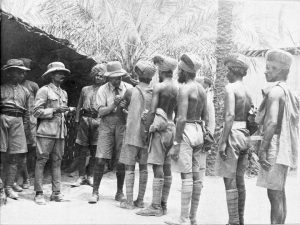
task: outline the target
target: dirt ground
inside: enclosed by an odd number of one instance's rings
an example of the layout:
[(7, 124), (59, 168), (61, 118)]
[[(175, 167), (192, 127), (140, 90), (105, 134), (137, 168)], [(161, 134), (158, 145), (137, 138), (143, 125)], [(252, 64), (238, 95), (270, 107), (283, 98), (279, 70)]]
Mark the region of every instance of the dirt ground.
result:
[[(30, 189), (22, 192), (19, 200), (13, 200), (9, 199), (7, 205), (0, 208), (0, 223), (3, 224), (164, 224), (164, 221), (171, 217), (176, 217), (180, 211), (180, 191), (181, 183), (179, 174), (173, 174), (173, 182), (168, 204), (169, 215), (161, 217), (144, 217), (134, 214), (140, 209), (135, 209), (131, 211), (120, 208), (118, 203), (113, 199), (116, 189), (116, 181), (114, 173), (107, 173), (103, 179), (100, 188), (101, 199), (96, 205), (88, 204), (87, 200), (91, 194), (92, 189), (90, 186), (84, 185), (77, 188), (71, 188), (70, 184), (74, 181), (76, 177), (70, 177), (65, 174), (63, 176), (62, 190), (66, 198), (71, 201), (62, 203), (50, 202), (44, 206), (36, 205), (33, 201), (34, 194), (32, 185)], [(202, 191), (198, 213), (198, 223), (203, 224), (225, 224), (228, 219), (224, 186), (222, 179), (218, 177), (206, 177)], [(267, 197), (266, 190), (255, 185), (257, 178), (246, 178), (247, 198), (246, 202), (245, 221), (248, 224), (265, 224), (269, 223), (270, 206)], [(287, 180), (286, 188), (288, 209), (286, 223), (291, 224), (300, 223), (300, 179), (296, 175), (290, 174)], [(145, 199), (146, 204), (150, 204), (152, 191), (151, 189), (153, 174), (149, 167), (149, 179)], [(51, 184), (44, 184), (45, 194), (49, 199), (51, 192)], [(137, 194), (138, 182), (136, 180), (135, 187), (135, 197)], [(138, 178), (138, 173), (136, 173), (136, 179)]]

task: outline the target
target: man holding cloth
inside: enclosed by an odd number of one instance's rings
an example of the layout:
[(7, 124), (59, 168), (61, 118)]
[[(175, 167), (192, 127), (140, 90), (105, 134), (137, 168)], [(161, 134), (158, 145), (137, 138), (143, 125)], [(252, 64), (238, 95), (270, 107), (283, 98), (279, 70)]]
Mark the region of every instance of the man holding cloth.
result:
[(272, 86), (263, 91), (264, 99), (260, 107), (256, 118), (258, 123), (262, 125), (263, 135), (261, 145), (259, 151), (259, 161), (261, 166), (257, 181), (257, 186), (267, 188), (268, 196), (271, 206), (271, 224), (284, 224), (287, 212), (286, 202), (285, 187), (288, 169), (297, 167), (297, 163), (299, 144), (299, 122), (300, 104), (299, 99), (295, 93), (288, 87), (286, 81), (288, 77), (290, 67), (292, 63), (292, 55), (284, 50), (271, 50), (266, 53), (266, 69), (265, 74), (267, 82), (275, 82)]
[[(139, 83), (134, 88), (127, 90), (124, 96), (124, 101), (120, 104), (128, 105), (128, 112), (125, 135), (119, 161), (125, 164), (126, 174), (125, 178), (126, 182), (126, 193), (127, 201), (121, 202), (121, 208), (134, 209), (135, 206), (141, 208), (145, 206), (143, 201), (147, 184), (148, 176), (147, 166), (148, 150), (148, 146), (146, 138), (142, 138), (145, 133), (144, 124), (145, 122), (140, 119), (142, 119), (142, 115), (145, 110), (149, 111), (152, 97), (152, 87), (149, 85), (156, 71), (155, 65), (151, 62), (145, 61), (138, 61), (133, 71), (138, 75)], [(133, 202), (133, 191), (135, 175), (135, 165), (137, 161), (139, 164), (139, 191), (137, 200)]]
[[(126, 124), (126, 116), (122, 107), (119, 106), (120, 102), (126, 91), (128, 89), (132, 88), (132, 85), (122, 82), (122, 76), (126, 75), (126, 71), (122, 67), (120, 62), (116, 61), (107, 63), (107, 71), (105, 74), (108, 78), (108, 83), (100, 87), (96, 96), (96, 102), (98, 110), (98, 115), (102, 118), (99, 127), (99, 133), (96, 154), (96, 160), (94, 170), (93, 192), (91, 198), (89, 199), (89, 203), (96, 203), (99, 199), (99, 195), (98, 191), (103, 174), (106, 161), (112, 159), (114, 153), (116, 156), (116, 160), (118, 160), (122, 146), (123, 137)], [(120, 201), (124, 199), (123, 188), (125, 173), (125, 165), (121, 163), (117, 163), (116, 169), (117, 183), (117, 192), (115, 196), (115, 200)]]

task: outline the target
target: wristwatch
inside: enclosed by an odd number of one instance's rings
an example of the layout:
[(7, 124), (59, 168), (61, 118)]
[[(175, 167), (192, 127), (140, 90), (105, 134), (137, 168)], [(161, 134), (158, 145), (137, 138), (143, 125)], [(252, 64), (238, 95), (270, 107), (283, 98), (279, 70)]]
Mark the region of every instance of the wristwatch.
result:
[(174, 141), (173, 144), (175, 146), (181, 144), (176, 141)]

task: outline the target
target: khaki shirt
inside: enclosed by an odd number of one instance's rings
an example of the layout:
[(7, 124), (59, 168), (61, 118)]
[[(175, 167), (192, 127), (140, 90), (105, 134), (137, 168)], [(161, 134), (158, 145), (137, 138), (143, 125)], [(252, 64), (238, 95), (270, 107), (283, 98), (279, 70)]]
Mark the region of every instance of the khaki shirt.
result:
[(65, 117), (64, 113), (53, 113), (54, 109), (61, 106), (67, 106), (68, 100), (66, 91), (62, 90), (62, 89), (55, 86), (55, 85), (51, 83), (44, 86), (38, 90), (35, 101), (33, 112), (34, 116), (40, 119), (40, 121), (37, 130), (37, 137), (44, 137), (62, 139), (66, 136), (67, 131), (65, 123)]
[(93, 110), (97, 111), (96, 100), (96, 95), (100, 87), (100, 86), (93, 85), (89, 86), (83, 87), (81, 92), (77, 107), (75, 122), (79, 122), (80, 112), (81, 109), (89, 110), (93, 111)]

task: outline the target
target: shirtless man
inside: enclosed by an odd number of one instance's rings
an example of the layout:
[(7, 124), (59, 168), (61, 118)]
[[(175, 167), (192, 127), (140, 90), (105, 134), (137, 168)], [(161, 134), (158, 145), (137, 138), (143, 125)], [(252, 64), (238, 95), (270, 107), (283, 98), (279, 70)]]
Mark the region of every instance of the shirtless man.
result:
[(178, 100), (178, 110), (175, 139), (173, 145), (170, 151), (171, 158), (174, 160), (174, 167), (172, 164), (172, 171), (174, 169), (181, 173), (182, 184), (181, 193), (181, 213), (179, 219), (172, 221), (166, 221), (167, 224), (196, 224), (196, 216), (199, 203), (200, 195), (203, 184), (203, 179), (205, 175), (206, 161), (206, 152), (202, 150), (203, 144), (203, 136), (201, 123), (203, 122), (207, 123), (207, 99), (205, 91), (201, 84), (195, 81), (196, 72), (200, 68), (200, 64), (196, 56), (189, 54), (182, 54), (178, 67), (178, 82), (183, 84), (179, 89)]
[(231, 54), (224, 62), (225, 66), (227, 66), (228, 70), (227, 76), (229, 83), (226, 87), (225, 98), (224, 118), (225, 120), (223, 131), (219, 144), (218, 151), (219, 153), (216, 160), (216, 175), (223, 177), (226, 191), (227, 203), (229, 218), (229, 224), (244, 224), (244, 212), (246, 192), (245, 189), (244, 176), (248, 163), (248, 151), (249, 147), (248, 142), (249, 132), (246, 128), (246, 122), (248, 113), (251, 108), (252, 102), (251, 98), (243, 82), (243, 78), (247, 73), (248, 66), (245, 62), (245, 56), (238, 54)]
[(275, 82), (272, 86), (263, 91), (264, 95), (264, 99), (259, 109), (257, 117), (257, 122), (262, 125), (263, 131), (262, 142), (259, 151), (259, 161), (261, 165), (257, 180), (257, 186), (267, 188), (268, 197), (271, 204), (271, 224), (284, 224), (287, 212), (285, 190), (285, 184), (289, 166), (292, 168), (297, 168), (297, 154), (299, 147), (299, 122), (300, 106), (299, 99), (296, 94), (292, 92), (286, 83), (292, 61), (292, 57), (290, 53), (280, 50), (270, 50), (266, 55), (266, 70), (265, 74), (267, 82)]
[(167, 210), (167, 201), (172, 181), (171, 168), (171, 159), (168, 153), (173, 144), (175, 129), (173, 118), (174, 109), (176, 105), (176, 100), (178, 92), (178, 88), (176, 84), (173, 80), (173, 72), (177, 66), (177, 60), (168, 57), (156, 56), (152, 59), (157, 66), (158, 64), (159, 78), (160, 83), (156, 84), (154, 87), (150, 112), (147, 117), (146, 128), (147, 132), (150, 128), (151, 142), (149, 147), (148, 164), (152, 164), (154, 174), (152, 204), (147, 208), (136, 213), (142, 216), (161, 216), (166, 214)]

